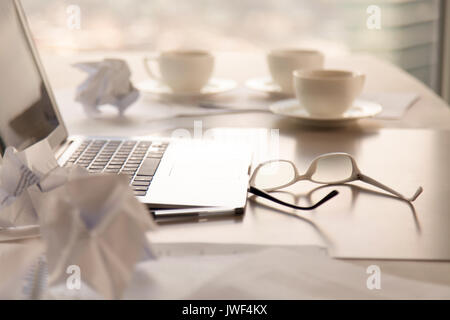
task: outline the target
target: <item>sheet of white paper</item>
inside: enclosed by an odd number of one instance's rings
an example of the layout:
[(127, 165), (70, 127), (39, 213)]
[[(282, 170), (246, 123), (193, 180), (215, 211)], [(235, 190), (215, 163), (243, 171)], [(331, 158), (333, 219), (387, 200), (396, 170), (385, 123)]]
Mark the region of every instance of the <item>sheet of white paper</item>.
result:
[(208, 247), (209, 254), (198, 252), (190, 255), (173, 253), (168, 248), (166, 254), (157, 260), (140, 264), (124, 298), (159, 299), (409, 299), (450, 299), (450, 286), (416, 281), (386, 273), (381, 268), (380, 290), (367, 288), (367, 280), (371, 274), (367, 274), (367, 266), (363, 267), (341, 260), (335, 260), (328, 257), (324, 249), (312, 246), (272, 247), (254, 246), (252, 251), (247, 245), (242, 252), (239, 245), (227, 245), (228, 252), (219, 249), (214, 255), (212, 247), (221, 248), (220, 244)]
[(380, 93), (365, 93), (361, 95), (361, 98), (369, 100), (375, 102), (379, 103), (383, 108), (382, 112), (376, 116), (376, 118), (383, 119), (401, 119), (409, 108), (419, 99), (419, 95), (415, 93), (394, 93), (388, 92), (384, 93), (378, 92)]
[(197, 289), (204, 285), (213, 278), (224, 272), (243, 259), (263, 249), (263, 246), (251, 245), (222, 245), (203, 243), (199, 244), (189, 243), (178, 243), (176, 244), (154, 244), (153, 249), (158, 258), (157, 260), (139, 263), (136, 267), (133, 277), (125, 294), (123, 299), (184, 299)]

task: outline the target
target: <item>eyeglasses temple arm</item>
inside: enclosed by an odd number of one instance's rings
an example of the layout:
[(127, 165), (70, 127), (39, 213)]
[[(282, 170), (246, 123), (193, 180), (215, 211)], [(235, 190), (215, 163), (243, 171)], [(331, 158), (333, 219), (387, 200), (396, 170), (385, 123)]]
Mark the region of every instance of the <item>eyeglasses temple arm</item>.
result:
[(318, 202), (312, 206), (308, 207), (303, 207), (294, 205), (283, 201), (272, 196), (266, 192), (255, 187), (251, 186), (250, 186), (248, 191), (253, 194), (264, 198), (270, 200), (274, 202), (294, 209), (305, 210), (312, 210), (318, 207), (338, 194), (338, 191), (334, 190), (332, 191), (328, 194), (322, 199)]
[(422, 192), (424, 188), (420, 187), (418, 188), (412, 197), (408, 198), (387, 186), (374, 179), (362, 174), (359, 174), (359, 179), (362, 181), (382, 189), (388, 192), (393, 194), (402, 199), (410, 202), (414, 201)]

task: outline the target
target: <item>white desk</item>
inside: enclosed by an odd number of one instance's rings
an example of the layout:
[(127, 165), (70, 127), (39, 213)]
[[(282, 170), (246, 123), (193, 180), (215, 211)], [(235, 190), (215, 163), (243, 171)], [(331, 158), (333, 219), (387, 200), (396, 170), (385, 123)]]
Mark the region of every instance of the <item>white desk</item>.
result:
[[(402, 120), (363, 120), (355, 127), (338, 131), (341, 136), (351, 136), (358, 135), (359, 139), (343, 140), (337, 144), (331, 140), (311, 141), (307, 139), (326, 135), (333, 139), (336, 133), (301, 129), (297, 122), (268, 114), (257, 114), (210, 116), (201, 118), (204, 129), (221, 127), (236, 128), (280, 128), (280, 158), (295, 159), (300, 168), (305, 168), (309, 159), (321, 152), (329, 151), (338, 147), (344, 151), (359, 155), (361, 170), (366, 169), (375, 176), (382, 175), (382, 170), (371, 162), (365, 153), (365, 139), (370, 140), (372, 134), (389, 134), (379, 130), (386, 128), (411, 128), (450, 129), (450, 112), (446, 103), (415, 79), (393, 66), (366, 56), (357, 56), (348, 58), (331, 58), (326, 62), (329, 67), (337, 68), (346, 67), (362, 71), (368, 75), (365, 90), (369, 92), (398, 91), (419, 93), (421, 98), (407, 113)], [(243, 220), (225, 220), (210, 222), (163, 225), (158, 232), (149, 235), (150, 239), (161, 246), (183, 243), (197, 243), (201, 251), (212, 243), (221, 244), (238, 244), (247, 245), (253, 243), (269, 245), (311, 245), (326, 246), (329, 239), (323, 234), (328, 232), (317, 227), (317, 224), (303, 221), (275, 212), (254, 202), (250, 202)], [(83, 133), (116, 135), (124, 132), (141, 135), (147, 133), (155, 135), (169, 135), (174, 128), (192, 128), (194, 118), (171, 119), (152, 124), (140, 121), (136, 115), (147, 111), (143, 108), (130, 109), (131, 116), (125, 120), (118, 121), (106, 120), (87, 120), (81, 110), (67, 110), (72, 107), (61, 105), (62, 113), (71, 134)], [(376, 264), (380, 266), (383, 273), (409, 279), (448, 286), (450, 295), (450, 263), (436, 262), (413, 262), (352, 260), (345, 263), (360, 266), (363, 273), (367, 265)], [(266, 75), (264, 56), (228, 53), (219, 55), (216, 64), (216, 76), (235, 79), (242, 84), (247, 78)], [(44, 62), (55, 90), (64, 90), (80, 83), (85, 75), (70, 67), (70, 63), (101, 58), (104, 53), (93, 53), (80, 56), (68, 55), (44, 55)], [(105, 56), (124, 57), (132, 67), (134, 81), (145, 79), (141, 61), (142, 52), (106, 54)], [(393, 183), (406, 193), (411, 193), (411, 186), (392, 176), (385, 184)], [(338, 202), (339, 209), (351, 211), (346, 203), (352, 198), (349, 192), (342, 189), (343, 197)], [(295, 190), (301, 193), (311, 189), (312, 185), (305, 184)], [(332, 212), (331, 202), (324, 211)], [(393, 165), (399, 165), (393, 153)], [(148, 112), (151, 112), (151, 100), (147, 98), (149, 103)], [(388, 200), (384, 199), (381, 205), (386, 207)], [(318, 197), (328, 189), (317, 192)], [(399, 166), (398, 171), (408, 168)], [(233, 247), (233, 251), (239, 251), (238, 247)], [(404, 297), (410, 297), (406, 291)], [(393, 205), (400, 209), (398, 204)]]

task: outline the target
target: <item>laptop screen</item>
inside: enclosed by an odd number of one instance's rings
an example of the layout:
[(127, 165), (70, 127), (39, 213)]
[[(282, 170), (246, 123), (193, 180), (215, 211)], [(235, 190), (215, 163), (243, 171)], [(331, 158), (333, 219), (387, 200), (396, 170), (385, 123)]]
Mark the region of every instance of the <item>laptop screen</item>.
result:
[(14, 146), (17, 150), (22, 150), (45, 138), (57, 128), (59, 123), (41, 74), (34, 58), (33, 53), (29, 45), (25, 31), (21, 23), (13, 1), (0, 1), (0, 111), (0, 153), (2, 156), (7, 146)]

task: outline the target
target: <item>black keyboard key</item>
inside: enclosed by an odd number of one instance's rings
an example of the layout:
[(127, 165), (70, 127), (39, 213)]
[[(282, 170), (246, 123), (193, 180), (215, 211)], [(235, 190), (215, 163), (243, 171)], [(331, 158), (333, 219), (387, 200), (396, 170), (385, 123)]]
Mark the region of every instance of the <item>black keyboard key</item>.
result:
[(119, 169), (123, 166), (119, 165), (108, 165), (108, 167), (106, 168), (111, 169)]
[(93, 162), (92, 165), (105, 166), (106, 166), (106, 163), (107, 165), (108, 161), (97, 161), (97, 160)]
[(133, 187), (143, 186), (148, 187), (150, 185), (150, 181), (137, 181), (135, 180), (132, 184)]
[(140, 175), (138, 176), (136, 176), (134, 180), (135, 181), (149, 181), (149, 183), (152, 179), (152, 176)]
[(139, 167), (139, 163), (131, 163), (127, 162), (124, 167), (125, 168), (137, 168)]
[(127, 165), (130, 164), (135, 164), (139, 165), (142, 161), (143, 160), (135, 159), (131, 159), (127, 161)]
[(108, 164), (113, 165), (123, 165), (125, 161), (126, 160), (121, 161), (113, 160)]
[(133, 191), (146, 191), (148, 190), (148, 186), (134, 186), (132, 187)]
[(141, 175), (152, 176), (154, 175), (158, 166), (160, 162), (160, 160), (158, 159), (152, 158), (148, 158), (144, 160), (137, 174), (137, 175)]
[(97, 154), (97, 152), (85, 152), (83, 155), (83, 157), (95, 157)]
[(162, 152), (151, 152), (147, 154), (147, 158), (162, 158), (162, 157), (164, 153)]
[(146, 152), (133, 152), (131, 156), (133, 157), (140, 158), (140, 157), (143, 158), (146, 154)]
[(123, 169), (121, 172), (121, 173), (129, 175), (134, 175), (134, 174), (136, 171), (136, 169)]
[(102, 151), (99, 155), (99, 156), (104, 157), (112, 157), (114, 153), (115, 152), (106, 152)]
[(106, 166), (91, 165), (90, 168), (91, 169), (102, 169)]
[(100, 145), (104, 145), (106, 142), (106, 140), (96, 140), (91, 144), (96, 146)]

